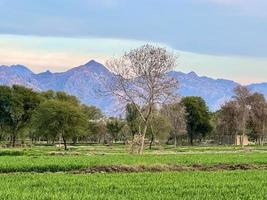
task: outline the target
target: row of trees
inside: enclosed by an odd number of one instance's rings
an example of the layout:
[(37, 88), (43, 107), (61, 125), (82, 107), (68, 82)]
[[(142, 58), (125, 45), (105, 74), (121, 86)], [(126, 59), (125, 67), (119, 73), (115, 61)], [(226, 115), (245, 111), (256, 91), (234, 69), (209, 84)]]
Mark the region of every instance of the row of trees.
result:
[(102, 118), (102, 113), (97, 107), (83, 105), (78, 101), (76, 97), (68, 95), (63, 92), (58, 92), (50, 91), (39, 93), (33, 91), (33, 90), (20, 86), (15, 85), (11, 87), (5, 86), (0, 86), (0, 136), (2, 140), (8, 138), (12, 146), (15, 146), (18, 136), (22, 138), (28, 137), (32, 139), (42, 138), (48, 141), (62, 140), (66, 150), (67, 148), (67, 140), (72, 139), (75, 143), (78, 137), (82, 135), (87, 135), (95, 131), (93, 121)]
[(220, 110), (215, 114), (216, 122), (216, 129), (219, 134), (226, 135), (235, 135), (233, 136), (241, 135), (241, 145), (244, 146), (244, 139), (245, 135), (249, 135), (250, 139), (255, 141), (259, 144), (263, 144), (263, 141), (267, 134), (266, 125), (267, 127), (267, 103), (265, 98), (263, 94), (257, 92), (253, 93), (247, 88), (243, 86), (239, 86), (235, 88), (235, 94), (231, 100), (224, 104)]
[[(204, 100), (200, 97), (185, 97), (180, 100), (174, 103), (165, 104), (161, 107), (157, 109), (153, 108), (151, 113), (151, 117), (148, 122), (147, 138), (150, 139), (150, 148), (153, 143), (156, 139), (165, 142), (170, 143), (174, 143), (175, 147), (182, 144), (183, 139), (187, 136), (189, 143), (193, 145), (194, 140), (198, 139), (200, 141), (205, 138), (207, 134), (211, 133), (212, 129), (210, 114), (207, 106)], [(127, 124), (132, 135), (140, 134), (140, 130), (143, 128), (144, 124), (139, 113), (132, 104), (128, 104), (126, 111), (126, 118)]]
[[(140, 134), (145, 125), (140, 114), (133, 104), (127, 104), (126, 109), (126, 113), (124, 118), (105, 118), (99, 109), (93, 106), (88, 106), (81, 104), (76, 97), (68, 95), (63, 92), (57, 92), (51, 91), (38, 93), (24, 87), (15, 85), (12, 87), (0, 86), (0, 140), (9, 139), (12, 146), (15, 146), (18, 136), (22, 139), (27, 138), (38, 141), (41, 140), (53, 143), (62, 141), (67, 150), (67, 143), (71, 141), (74, 144), (87, 141), (92, 142), (105, 143), (110, 145), (114, 142), (126, 142), (133, 141), (136, 136), (140, 136)], [(210, 113), (204, 100), (200, 97), (185, 97), (174, 103), (165, 104), (159, 108), (153, 107), (151, 113), (151, 117), (147, 123), (147, 132), (146, 139), (149, 143), (150, 148), (157, 142), (167, 143), (176, 145), (181, 145), (186, 138), (192, 146), (194, 141), (201, 141), (206, 138), (214, 138), (215, 135), (230, 135), (234, 136), (241, 135), (241, 139), (247, 134), (251, 140), (257, 141), (259, 144), (263, 144), (263, 139), (267, 134), (266, 128), (267, 122), (267, 104), (263, 95), (259, 93), (252, 93), (245, 87), (240, 86), (235, 89), (235, 96), (229, 101), (222, 106), (220, 110), (214, 113)], [(140, 153), (140, 149), (136, 152)]]
[(104, 96), (108, 93), (119, 99), (126, 107), (125, 117), (105, 119), (100, 110), (96, 107), (83, 105), (74, 97), (62, 92), (50, 91), (39, 93), (21, 86), (6, 87), (8, 86), (0, 86), (0, 140), (7, 136), (14, 147), (18, 136), (26, 135), (33, 140), (41, 139), (51, 142), (62, 140), (66, 150), (67, 141), (71, 140), (74, 144), (80, 141), (106, 142), (111, 145), (113, 141), (122, 141), (131, 143), (136, 147), (139, 154), (143, 153), (146, 139), (150, 141), (150, 148), (156, 141), (163, 140), (175, 144), (181, 144), (186, 135), (191, 146), (195, 140), (201, 141), (211, 134), (216, 135), (242, 135), (242, 146), (245, 135), (249, 135), (261, 144), (266, 133), (266, 101), (263, 95), (258, 93), (251, 93), (247, 88), (239, 86), (235, 90), (235, 96), (216, 113), (210, 113), (205, 101), (200, 97), (185, 97), (181, 99), (178, 94), (178, 81), (168, 74), (176, 65), (176, 57), (163, 48), (146, 45), (130, 51), (120, 58), (108, 60), (107, 65), (114, 74), (112, 78), (102, 81), (105, 87)]
[[(209, 130), (209, 116), (208, 109), (204, 101), (199, 97), (185, 97), (180, 101), (169, 104), (165, 104), (159, 109), (155, 107), (151, 107), (151, 117), (146, 124), (144, 122), (138, 110), (133, 104), (127, 104), (125, 118), (117, 118), (113, 117), (106, 119), (98, 108), (81, 104), (76, 97), (68, 95), (63, 92), (48, 91), (39, 93), (25, 87), (15, 85), (11, 87), (5, 86), (0, 86), (0, 139), (3, 140), (9, 139), (11, 146), (15, 147), (18, 136), (21, 139), (28, 138), (34, 141), (43, 140), (52, 143), (56, 141), (62, 142), (67, 150), (67, 142), (71, 140), (74, 145), (80, 141), (101, 142), (111, 144), (115, 141), (121, 141), (126, 142), (131, 140), (142, 132), (144, 126), (147, 126), (147, 137), (150, 141), (150, 148), (156, 140), (166, 140), (171, 141), (176, 145), (181, 144), (182, 138), (188, 131), (191, 144), (195, 138), (202, 138)], [(145, 112), (148, 109), (144, 108)]]

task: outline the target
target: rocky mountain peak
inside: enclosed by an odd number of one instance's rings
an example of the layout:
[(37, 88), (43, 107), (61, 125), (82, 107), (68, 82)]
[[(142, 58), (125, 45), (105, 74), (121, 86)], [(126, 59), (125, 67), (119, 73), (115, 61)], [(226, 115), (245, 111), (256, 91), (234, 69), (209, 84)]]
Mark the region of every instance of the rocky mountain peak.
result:
[[(107, 97), (106, 96), (101, 98), (95, 92), (103, 90), (103, 80), (111, 80), (114, 74), (107, 69), (104, 65), (94, 60), (91, 60), (83, 65), (71, 69), (65, 72), (55, 73), (48, 71), (39, 74), (35, 74), (25, 66), (21, 65), (4, 66), (0, 66), (0, 85), (9, 85), (18, 84), (33, 88), (38, 91), (45, 91), (50, 89), (58, 91), (64, 91), (79, 98), (82, 103), (98, 106), (100, 108), (105, 112), (110, 112), (108, 108), (116, 109), (116, 103), (111, 96)], [(230, 99), (233, 94), (233, 89), (239, 84), (233, 81), (222, 79), (214, 79), (204, 76), (200, 77), (194, 72), (187, 73), (172, 71), (168, 73), (168, 75), (178, 80), (180, 85), (179, 92), (182, 96), (201, 96), (207, 103), (212, 111), (219, 109), (220, 105), (224, 103), (225, 101)], [(267, 83), (263, 83), (261, 84), (252, 84), (247, 87), (251, 88), (254, 91), (262, 92), (267, 98)]]

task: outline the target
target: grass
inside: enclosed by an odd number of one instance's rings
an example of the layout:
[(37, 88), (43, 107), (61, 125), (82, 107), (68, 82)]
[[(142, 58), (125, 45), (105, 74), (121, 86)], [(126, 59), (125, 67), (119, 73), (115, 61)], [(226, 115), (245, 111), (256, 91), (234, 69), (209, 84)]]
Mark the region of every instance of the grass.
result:
[(73, 199), (77, 200), (84, 199), (141, 199), (152, 200), (161, 199), (176, 199), (193, 200), (200, 199), (211, 200), (215, 199), (219, 200), (226, 199), (233, 200), (240, 199), (263, 200), (267, 198), (267, 182), (266, 184), (267, 175), (266, 171), (258, 171), (234, 171), (212, 172), (178, 172), (165, 173), (111, 174), (75, 175), (61, 173), (51, 174), (4, 174), (0, 175), (0, 199), (11, 200), (25, 200), (30, 199), (47, 200), (60, 199), (69, 200)]
[(46, 156), (42, 155), (38, 156), (30, 156), (26, 155), (22, 156), (0, 156), (0, 173), (17, 172), (54, 172), (75, 170), (88, 167), (104, 165), (123, 165), (144, 165), (167, 164), (183, 164), (187, 165), (198, 164), (203, 164), (208, 165), (221, 163), (234, 164), (267, 164), (267, 153), (247, 152), (249, 153), (219, 153), (213, 154), (209, 153), (201, 154), (180, 154), (160, 155), (148, 154), (140, 156), (138, 155), (82, 155)]
[(173, 146), (153, 147), (153, 150), (146, 150), (144, 155), (128, 155), (125, 146), (117, 144), (111, 147), (98, 145), (80, 146), (71, 146), (69, 151), (65, 151), (61, 148), (53, 146), (34, 146), (30, 148), (4, 149), (0, 149), (0, 199), (11, 200), (18, 200), (37, 199), (43, 200), (58, 199), (62, 200), (81, 199), (144, 199), (148, 200), (165, 199), (182, 199), (189, 200), (203, 199), (208, 200), (219, 199), (253, 199), (262, 200), (267, 199), (267, 171), (262, 169), (242, 171), (217, 171), (212, 172), (194, 171), (172, 172), (163, 172), (151, 173), (147, 172), (133, 173), (112, 173), (80, 174), (68, 173), (69, 171), (98, 166), (123, 165), (133, 166), (140, 165), (152, 166), (159, 165), (163, 166), (168, 164), (185, 165), (201, 164), (202, 165), (215, 165), (220, 163), (227, 164), (252, 164), (256, 165), (267, 164), (267, 147), (255, 146), (251, 146), (244, 149), (233, 146), (220, 146), (202, 147), (198, 146), (173, 148)]
[[(45, 145), (33, 146), (30, 148), (20, 148), (8, 149), (0, 148), (0, 156), (9, 155), (13, 154), (29, 156), (53, 155), (57, 154), (58, 155), (104, 155), (102, 154), (109, 155), (127, 155), (128, 153), (125, 145), (121, 144), (115, 144), (112, 146), (108, 146), (96, 144), (91, 144), (89, 145), (83, 145), (69, 146), (69, 150), (65, 151), (61, 148), (53, 146)], [(214, 154), (217, 153), (240, 153), (249, 151), (250, 152), (267, 152), (267, 146), (249, 146), (244, 149), (236, 146), (186, 146), (174, 148), (172, 145), (165, 145), (163, 146), (153, 146), (152, 150), (146, 149), (145, 154), (156, 154), (154, 155), (163, 154), (201, 154), (210, 153)]]

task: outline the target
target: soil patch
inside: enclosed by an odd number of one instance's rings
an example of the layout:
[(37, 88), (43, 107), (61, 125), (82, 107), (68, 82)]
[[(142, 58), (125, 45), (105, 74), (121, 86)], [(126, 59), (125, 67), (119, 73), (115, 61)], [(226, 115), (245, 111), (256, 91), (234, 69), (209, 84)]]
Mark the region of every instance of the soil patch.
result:
[(209, 165), (196, 164), (192, 165), (118, 165), (98, 166), (86, 168), (80, 170), (72, 171), (71, 173), (104, 173), (127, 173), (148, 172), (158, 172), (179, 171), (212, 171), (233, 170), (251, 170), (255, 169), (260, 170), (266, 170), (267, 168), (267, 164), (262, 165), (246, 164), (221, 164)]

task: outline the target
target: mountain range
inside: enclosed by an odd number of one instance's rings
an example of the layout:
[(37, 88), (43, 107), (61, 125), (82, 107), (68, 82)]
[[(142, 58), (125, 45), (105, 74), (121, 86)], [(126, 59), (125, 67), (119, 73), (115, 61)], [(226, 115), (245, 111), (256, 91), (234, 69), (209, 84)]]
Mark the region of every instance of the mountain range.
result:
[[(112, 96), (108, 96), (99, 95), (97, 91), (102, 91), (105, 89), (103, 83), (103, 78), (108, 79), (114, 76), (105, 66), (93, 60), (92, 60), (85, 64), (71, 69), (65, 72), (55, 73), (48, 71), (38, 74), (34, 73), (27, 67), (22, 65), (0, 66), (0, 85), (8, 85), (10, 86), (16, 84), (32, 88), (37, 91), (44, 91), (49, 90), (64, 91), (69, 94), (77, 96), (82, 103), (96, 106), (102, 109), (106, 114), (111, 115), (114, 113), (119, 104)], [(213, 79), (205, 76), (201, 77), (194, 72), (186, 73), (175, 71), (173, 71), (168, 74), (179, 81), (179, 93), (183, 96), (200, 96), (205, 99), (211, 111), (217, 110), (222, 104), (233, 96), (233, 90), (239, 83), (230, 80), (220, 79)], [(267, 83), (254, 83), (246, 86), (253, 91), (262, 92), (267, 98)]]

